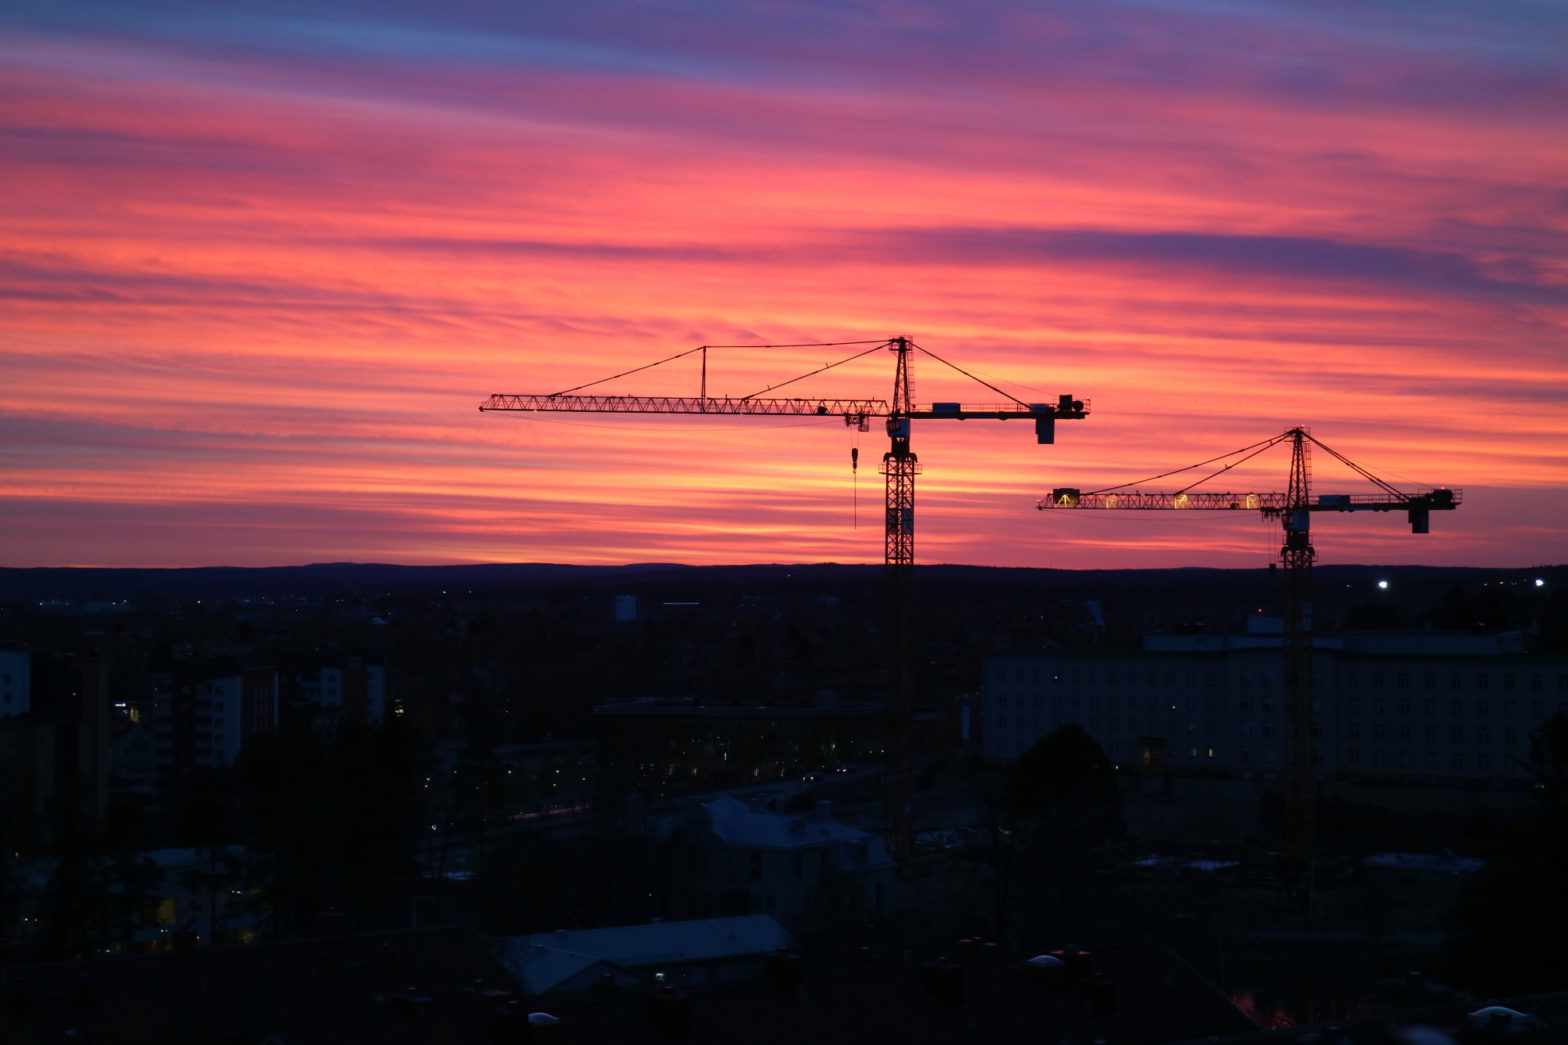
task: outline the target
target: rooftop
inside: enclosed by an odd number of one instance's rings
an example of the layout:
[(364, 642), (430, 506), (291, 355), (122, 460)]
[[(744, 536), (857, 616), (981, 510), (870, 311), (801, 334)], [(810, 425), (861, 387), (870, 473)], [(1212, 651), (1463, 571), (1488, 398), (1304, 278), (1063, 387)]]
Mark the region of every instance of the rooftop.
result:
[(594, 929), (565, 930), (510, 938), (501, 948), (501, 958), (529, 994), (541, 994), (602, 960), (629, 970), (772, 953), (790, 944), (788, 933), (772, 917), (762, 914), (673, 922), (663, 922)]

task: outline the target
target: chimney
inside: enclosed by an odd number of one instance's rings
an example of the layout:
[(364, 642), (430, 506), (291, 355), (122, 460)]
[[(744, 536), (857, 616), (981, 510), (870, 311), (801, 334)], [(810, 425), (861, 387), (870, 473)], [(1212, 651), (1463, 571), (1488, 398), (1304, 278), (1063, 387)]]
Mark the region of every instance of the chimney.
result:
[(766, 958), (766, 970), (769, 981), (773, 983), (781, 995), (788, 997), (794, 997), (803, 976), (803, 959), (801, 955), (782, 949)]
[(1090, 1015), (1096, 1017), (1105, 1017), (1114, 1015), (1117, 1009), (1118, 994), (1116, 981), (1100, 973), (1094, 973), (1086, 977), (1080, 985)]
[(341, 984), (343, 971), (343, 965), (341, 960), (334, 951), (325, 951), (318, 958), (316, 968), (317, 977), (323, 982), (331, 986), (337, 986)]
[(77, 977), (72, 986), (71, 991), (72, 1007), (78, 1012), (88, 1012), (96, 1007), (97, 994), (94, 982), (84, 974)]
[(965, 968), (944, 959), (924, 963), (919, 969), (920, 981), (927, 994), (939, 1005), (946, 1008), (961, 1008), (965, 1002)]
[(1064, 964), (1066, 971), (1066, 977), (1069, 983), (1078, 984), (1093, 971), (1092, 953), (1070, 944), (1050, 953)]
[(678, 992), (668, 986), (664, 986), (648, 999), (647, 1008), (650, 1026), (656, 1037), (663, 1041), (683, 1041), (691, 1036), (691, 1006), (689, 994)]

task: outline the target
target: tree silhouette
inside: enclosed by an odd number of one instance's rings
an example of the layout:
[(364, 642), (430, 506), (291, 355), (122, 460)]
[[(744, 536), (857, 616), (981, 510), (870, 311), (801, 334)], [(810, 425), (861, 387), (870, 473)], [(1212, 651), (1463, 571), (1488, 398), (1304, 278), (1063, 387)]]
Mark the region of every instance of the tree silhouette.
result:
[(1528, 766), (1540, 801), (1537, 815), (1528, 825), (1514, 832), (1488, 859), (1487, 866), (1468, 882), (1449, 920), (1453, 931), (1451, 959), (1453, 975), (1463, 984), (1492, 992), (1519, 993), (1559, 989), (1568, 979), (1568, 956), (1559, 943), (1568, 933), (1568, 890), (1563, 889), (1563, 870), (1568, 863), (1568, 718), (1561, 713), (1545, 721), (1531, 736)]
[(1083, 876), (1095, 850), (1123, 833), (1122, 796), (1113, 765), (1099, 745), (1077, 724), (1065, 724), (1039, 740), (1019, 758), (1007, 780), (1006, 808), (1012, 831), (1008, 846), (1017, 852), (1021, 871), (1031, 871), (1054, 886), (1056, 913), (1061, 923), (1071, 930), (1074, 886)]
[(379, 927), (405, 919), (416, 876), (415, 841), (421, 808), (419, 782), (423, 745), (414, 730), (399, 718), (375, 728), (348, 722), (329, 732), (300, 727), (248, 746), (235, 766), (241, 840), (251, 846), (262, 880), (269, 883), (270, 904), (279, 930), (306, 929), (326, 910), (341, 911), (360, 927)]
[(1541, 803), (1541, 815), (1557, 827), (1562, 827), (1564, 818), (1568, 818), (1568, 715), (1559, 713), (1548, 719), (1531, 734), (1528, 757), (1524, 760), (1524, 766), (1530, 773), (1537, 796)]
[(1009, 779), (1008, 804), (1024, 840), (1082, 852), (1117, 836), (1122, 832), (1122, 798), (1112, 762), (1097, 743), (1076, 722), (1060, 726), (1020, 756)]

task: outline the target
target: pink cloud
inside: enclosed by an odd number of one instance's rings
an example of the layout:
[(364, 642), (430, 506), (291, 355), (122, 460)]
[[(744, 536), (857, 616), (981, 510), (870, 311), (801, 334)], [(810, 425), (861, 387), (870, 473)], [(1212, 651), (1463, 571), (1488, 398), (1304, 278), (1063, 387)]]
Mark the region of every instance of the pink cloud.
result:
[[(435, 33), (362, 15), (379, 32), (335, 44), (330, 26), (263, 26), (248, 44), (153, 17), (134, 40), (33, 28), (6, 46), (0, 89), (0, 174), (7, 191), (0, 430), (7, 435), (5, 542), (15, 565), (117, 556), (128, 565), (390, 559), (405, 561), (877, 561), (878, 433), (862, 435), (858, 488), (846, 468), (852, 437), (839, 422), (809, 428), (677, 418), (481, 416), (474, 408), (490, 392), (555, 392), (701, 343), (856, 340), (905, 333), (1027, 399), (1069, 392), (1095, 401), (1091, 419), (1062, 426), (1050, 448), (1012, 424), (921, 425), (918, 553), (923, 560), (1078, 566), (1263, 563), (1278, 539), (1252, 521), (1046, 520), (1031, 506), (1047, 488), (1151, 475), (1303, 423), (1357, 460), (1475, 492), (1425, 539), (1359, 520), (1323, 532), (1323, 555), (1486, 563), (1563, 558), (1568, 547), (1550, 509), (1567, 478), (1562, 248), (1559, 135), (1542, 134), (1561, 75), (1538, 65), (1524, 29), (1488, 28), (1530, 61), (1492, 63), (1432, 19), (1402, 37), (1374, 14), (1338, 26), (1292, 8), (1233, 23), (1147, 4), (1089, 23), (1071, 8), (989, 4), (963, 16), (937, 5), (793, 16), (764, 5), (747, 16), (779, 21), (772, 41), (742, 18), (715, 23), (731, 52), (692, 45), (683, 14), (661, 29), (632, 7), (620, 29), (448, 11)], [(830, 349), (716, 353), (709, 388), (744, 395), (835, 359)], [(892, 377), (886, 358), (811, 379), (799, 395), (885, 395)], [(924, 359), (916, 371), (919, 400), (994, 398)], [(690, 365), (647, 372), (605, 390), (693, 395), (698, 375)], [(845, 64), (874, 30), (895, 44)], [(1273, 464), (1244, 476), (1267, 489), (1284, 482)], [(1430, 94), (1459, 71), (1463, 87)]]

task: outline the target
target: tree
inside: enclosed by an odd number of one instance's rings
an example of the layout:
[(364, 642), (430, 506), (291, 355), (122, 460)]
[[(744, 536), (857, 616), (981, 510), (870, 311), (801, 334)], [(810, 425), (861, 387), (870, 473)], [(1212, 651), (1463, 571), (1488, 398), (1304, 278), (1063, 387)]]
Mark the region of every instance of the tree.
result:
[(1099, 745), (1077, 724), (1065, 724), (1038, 741), (1019, 758), (1006, 783), (1006, 811), (1012, 827), (1007, 846), (1017, 850), (1025, 867), (1033, 866), (1042, 877), (1054, 883), (1057, 918), (1066, 928), (1072, 928), (1072, 894), (1095, 850), (1123, 834), (1122, 797), (1113, 765)]
[(1528, 757), (1524, 760), (1524, 767), (1530, 772), (1543, 817), (1560, 827), (1568, 812), (1568, 715), (1559, 713), (1548, 719), (1531, 734)]
[(1063, 725), (1039, 740), (1019, 758), (1008, 781), (1008, 803), (1016, 823), (1027, 839), (1084, 852), (1122, 833), (1122, 797), (1113, 765), (1103, 750), (1077, 723)]
[(1531, 772), (1540, 804), (1537, 815), (1528, 825), (1516, 831), (1488, 857), (1487, 866), (1468, 882), (1451, 916), (1453, 975), (1464, 984), (1492, 992), (1523, 993), (1558, 989), (1568, 978), (1568, 955), (1559, 944), (1568, 932), (1568, 891), (1563, 890), (1563, 868), (1568, 866), (1568, 741), (1568, 715), (1558, 714), (1544, 722), (1531, 736), (1529, 756), (1524, 764)]
[(273, 737), (247, 745), (235, 767), (239, 840), (250, 846), (270, 887), (270, 902), (279, 928), (308, 926), (326, 910), (344, 911), (355, 924), (372, 928), (405, 919), (417, 872), (415, 849), (421, 797), (419, 782), (423, 745), (417, 733), (399, 718), (375, 728), (347, 722), (326, 733), (305, 728), (282, 731)]

